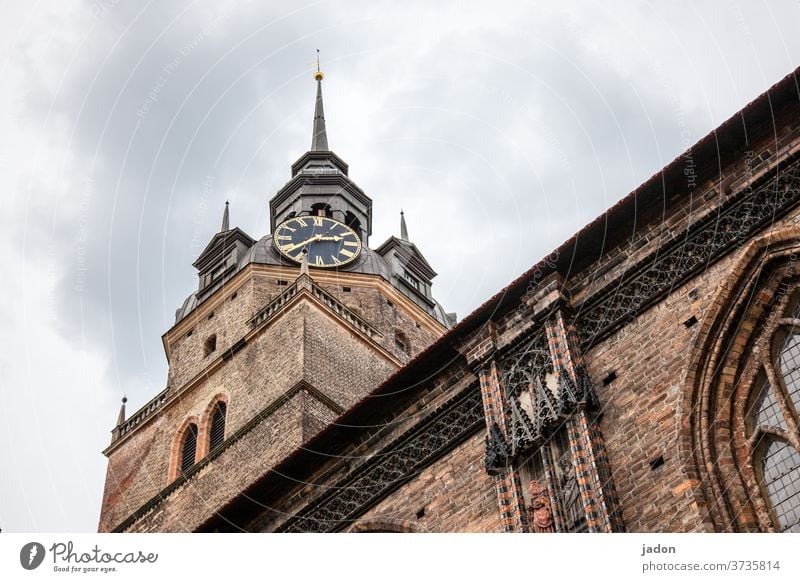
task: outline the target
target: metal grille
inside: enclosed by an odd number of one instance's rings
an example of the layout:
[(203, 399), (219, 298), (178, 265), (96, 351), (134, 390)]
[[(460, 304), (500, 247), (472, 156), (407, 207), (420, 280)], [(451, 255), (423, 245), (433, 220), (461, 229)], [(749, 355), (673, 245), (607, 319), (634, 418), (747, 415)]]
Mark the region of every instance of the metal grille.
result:
[(212, 450), (224, 441), (226, 414), (226, 403), (217, 401), (211, 423), (210, 438), (210, 449)]
[(769, 381), (765, 379), (760, 392), (754, 403), (753, 418), (753, 427), (768, 426), (785, 429), (785, 421), (777, 400), (774, 389), (770, 385)]
[(770, 499), (776, 516), (778, 520), (777, 528), (784, 532), (800, 532), (800, 453), (786, 442), (773, 439), (768, 446), (763, 459), (762, 468), (765, 488)]
[(194, 465), (196, 452), (197, 440), (197, 426), (194, 424), (190, 424), (185, 433), (181, 456), (181, 472), (186, 472)]
[(754, 190), (746, 188), (718, 212), (711, 212), (671, 245), (660, 245), (653, 255), (638, 263), (636, 269), (624, 275), (621, 281), (615, 280), (579, 308), (578, 327), (583, 345), (593, 345), (613, 329), (645, 309), (660, 296), (667, 293), (692, 274), (706, 268), (714, 261), (751, 238), (754, 233), (771, 224), (781, 215), (800, 201), (797, 195), (800, 185), (800, 166), (794, 159), (788, 167), (783, 166)]
[(800, 409), (800, 333), (790, 333), (783, 342), (779, 357), (779, 366), (783, 376), (791, 402), (793, 403), (796, 411)]

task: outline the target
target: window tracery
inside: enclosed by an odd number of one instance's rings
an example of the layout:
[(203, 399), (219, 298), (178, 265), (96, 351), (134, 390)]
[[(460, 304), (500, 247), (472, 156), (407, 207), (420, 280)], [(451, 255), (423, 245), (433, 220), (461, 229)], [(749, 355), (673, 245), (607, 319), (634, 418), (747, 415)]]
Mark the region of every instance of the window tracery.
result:
[(753, 383), (749, 418), (744, 420), (749, 427), (748, 435), (751, 446), (751, 459), (769, 516), (767, 522), (774, 530), (786, 532), (800, 532), (800, 453), (798, 449), (798, 413), (800, 406), (800, 294), (796, 283), (792, 292), (777, 300), (775, 308), (777, 313), (768, 318), (756, 346), (761, 345), (761, 358), (756, 356), (758, 370)]

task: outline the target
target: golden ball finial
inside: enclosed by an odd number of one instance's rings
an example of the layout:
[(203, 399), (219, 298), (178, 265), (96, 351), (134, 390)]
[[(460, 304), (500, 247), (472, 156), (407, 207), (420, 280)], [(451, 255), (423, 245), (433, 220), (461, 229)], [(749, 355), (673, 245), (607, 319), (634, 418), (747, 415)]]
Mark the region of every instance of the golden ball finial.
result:
[(320, 71), (316, 71), (314, 75), (314, 77), (316, 81), (320, 81), (324, 78), (324, 74)]

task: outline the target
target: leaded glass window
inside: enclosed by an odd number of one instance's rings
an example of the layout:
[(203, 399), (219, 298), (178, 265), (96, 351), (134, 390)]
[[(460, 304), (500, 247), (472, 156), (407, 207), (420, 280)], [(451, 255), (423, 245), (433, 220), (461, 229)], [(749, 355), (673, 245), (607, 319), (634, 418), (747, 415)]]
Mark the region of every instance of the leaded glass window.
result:
[(758, 444), (754, 449), (753, 463), (770, 515), (771, 525), (775, 530), (785, 532), (800, 532), (800, 453), (797, 446), (800, 441), (798, 433), (798, 411), (800, 407), (800, 320), (798, 316), (798, 296), (796, 292), (789, 309), (784, 308), (784, 318), (774, 313), (768, 320), (762, 333), (766, 336), (763, 345), (772, 347), (760, 365), (760, 371), (755, 380), (750, 415), (751, 440)]

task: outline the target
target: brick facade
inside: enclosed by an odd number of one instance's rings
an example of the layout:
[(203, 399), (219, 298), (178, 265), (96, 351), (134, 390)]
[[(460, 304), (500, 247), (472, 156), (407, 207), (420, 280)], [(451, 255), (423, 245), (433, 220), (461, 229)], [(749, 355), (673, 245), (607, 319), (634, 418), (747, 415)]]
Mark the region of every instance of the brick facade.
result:
[[(223, 352), (253, 332), (247, 321), (286, 290), (265, 274), (239, 275), (238, 296), (208, 307), (164, 336), (170, 359), (170, 389), (179, 393), (143, 426), (123, 436), (124, 444), (111, 447), (101, 530), (152, 531), (468, 531), (475, 532), (626, 531), (649, 532), (760, 531), (778, 528), (753, 464), (758, 444), (749, 424), (750, 392), (736, 386), (753, 382), (755, 334), (765, 323), (779, 288), (796, 275), (792, 253), (800, 253), (800, 98), (794, 76), (789, 76), (439, 338), (429, 321), (364, 276), (362, 287), (354, 274), (344, 286), (329, 278), (318, 285), (378, 331), (372, 339), (310, 295), (288, 305), (224, 365), (195, 380), (207, 364), (197, 352), (203, 337), (215, 332)], [(164, 491), (175, 432), (193, 414), (199, 418), (219, 393), (229, 400), (231, 445), (156, 502), (148, 501)], [(400, 329), (411, 347), (406, 355), (392, 340)], [(780, 436), (794, 446), (800, 439), (795, 425)], [(266, 415), (263, 408), (283, 397), (285, 401)], [(747, 291), (760, 299), (754, 307), (746, 301)], [(735, 331), (735, 321), (746, 322), (744, 331)]]

